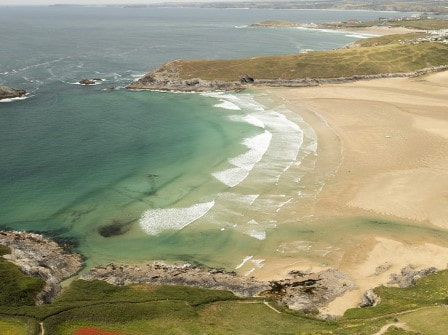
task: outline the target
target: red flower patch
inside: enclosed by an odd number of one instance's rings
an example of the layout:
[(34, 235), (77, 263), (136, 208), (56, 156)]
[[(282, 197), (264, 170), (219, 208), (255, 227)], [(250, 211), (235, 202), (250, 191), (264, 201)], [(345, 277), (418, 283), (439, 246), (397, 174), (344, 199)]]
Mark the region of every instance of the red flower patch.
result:
[(118, 333), (114, 332), (104, 331), (99, 329), (93, 328), (87, 328), (83, 327), (85, 328), (81, 328), (75, 331), (74, 335), (121, 335)]

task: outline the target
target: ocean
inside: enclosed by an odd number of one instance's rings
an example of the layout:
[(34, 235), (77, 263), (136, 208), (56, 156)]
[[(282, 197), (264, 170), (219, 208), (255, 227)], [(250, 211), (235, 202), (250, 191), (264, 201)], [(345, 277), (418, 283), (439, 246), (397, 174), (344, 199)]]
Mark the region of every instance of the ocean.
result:
[[(300, 214), (286, 223), (284, 212), (300, 198), (314, 198), (325, 180), (316, 180), (313, 190), (300, 185), (302, 177), (313, 171), (318, 144), (314, 130), (297, 115), (287, 110), (282, 104), (259, 92), (190, 94), (128, 91), (125, 86), (165, 62), (179, 58), (200, 59), (237, 58), (339, 48), (364, 36), (359, 34), (286, 28), (250, 28), (249, 24), (268, 19), (307, 22), (325, 22), (352, 19), (375, 19), (381, 16), (402, 16), (402, 13), (355, 12), (345, 11), (87, 7), (0, 7), (0, 83), (30, 92), (24, 100), (0, 102), (0, 228), (37, 231), (74, 244), (87, 259), (88, 266), (114, 261), (137, 262), (152, 259), (197, 263), (234, 268), (244, 259), (256, 268), (262, 266), (263, 259), (247, 259), (254, 254), (279, 252), (289, 238), (304, 234), (303, 228), (295, 229), (294, 220), (300, 220)], [(82, 87), (76, 82), (84, 79), (101, 78), (96, 86)]]

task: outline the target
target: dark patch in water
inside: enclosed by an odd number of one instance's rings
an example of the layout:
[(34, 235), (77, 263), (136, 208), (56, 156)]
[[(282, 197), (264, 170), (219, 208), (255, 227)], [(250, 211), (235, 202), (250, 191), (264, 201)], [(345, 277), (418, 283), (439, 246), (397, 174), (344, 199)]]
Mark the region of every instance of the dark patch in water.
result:
[(122, 235), (126, 233), (130, 230), (130, 225), (138, 219), (133, 219), (129, 221), (126, 221), (114, 219), (111, 223), (102, 226), (98, 228), (98, 233), (102, 236), (107, 238), (115, 236)]

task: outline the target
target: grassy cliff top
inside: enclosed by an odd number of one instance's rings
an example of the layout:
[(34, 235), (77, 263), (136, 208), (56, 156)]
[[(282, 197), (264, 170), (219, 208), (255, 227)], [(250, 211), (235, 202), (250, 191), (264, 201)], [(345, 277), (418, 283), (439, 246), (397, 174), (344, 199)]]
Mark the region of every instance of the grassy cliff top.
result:
[[(435, 30), (448, 29), (448, 19), (407, 19), (409, 20), (385, 21), (381, 20), (369, 21), (353, 21), (329, 23), (324, 23), (312, 25), (317, 28), (338, 29), (366, 28), (369, 27), (381, 26), (398, 27), (421, 30)], [(261, 26), (284, 27), (311, 26), (310, 24), (295, 22), (270, 20), (266, 20), (261, 22), (253, 24), (252, 26)]]
[(195, 78), (213, 81), (238, 81), (241, 75), (248, 74), (256, 79), (285, 80), (291, 80), (303, 78), (333, 78), (375, 74), (411, 72), (428, 67), (448, 64), (448, 45), (439, 43), (402, 44), (392, 41), (387, 37), (389, 42), (384, 45), (385, 39), (375, 40), (379, 45), (356, 48), (314, 52), (303, 54), (269, 56), (244, 59), (228, 60), (180, 60), (169, 63), (158, 70), (159, 73), (174, 74), (183, 80)]

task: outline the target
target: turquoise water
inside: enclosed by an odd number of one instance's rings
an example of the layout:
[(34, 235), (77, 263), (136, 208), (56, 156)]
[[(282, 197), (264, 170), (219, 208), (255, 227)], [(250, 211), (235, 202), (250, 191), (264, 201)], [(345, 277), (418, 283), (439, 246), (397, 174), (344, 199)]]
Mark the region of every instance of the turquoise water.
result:
[[(0, 9), (0, 82), (9, 86), (26, 89), (31, 93), (26, 100), (0, 103), (0, 225), (8, 228), (39, 231), (76, 241), (79, 249), (93, 264), (114, 260), (177, 259), (227, 265), (231, 254), (237, 258), (263, 248), (264, 241), (277, 226), (280, 209), (298, 196), (296, 188), (298, 163), (312, 168), (314, 137), (298, 117), (284, 111), (265, 109), (247, 94), (224, 96), (208, 96), (151, 92), (131, 92), (121, 88), (146, 72), (169, 60), (180, 58), (235, 58), (297, 52), (304, 49), (320, 50), (338, 48), (360, 37), (349, 34), (289, 29), (247, 28), (250, 23), (268, 19), (318, 22), (359, 18), (371, 19), (383, 14), (373, 12), (250, 10), (80, 8), (12, 7)], [(82, 78), (103, 78), (102, 84), (90, 88), (75, 84)], [(291, 167), (291, 176), (283, 175)]]

